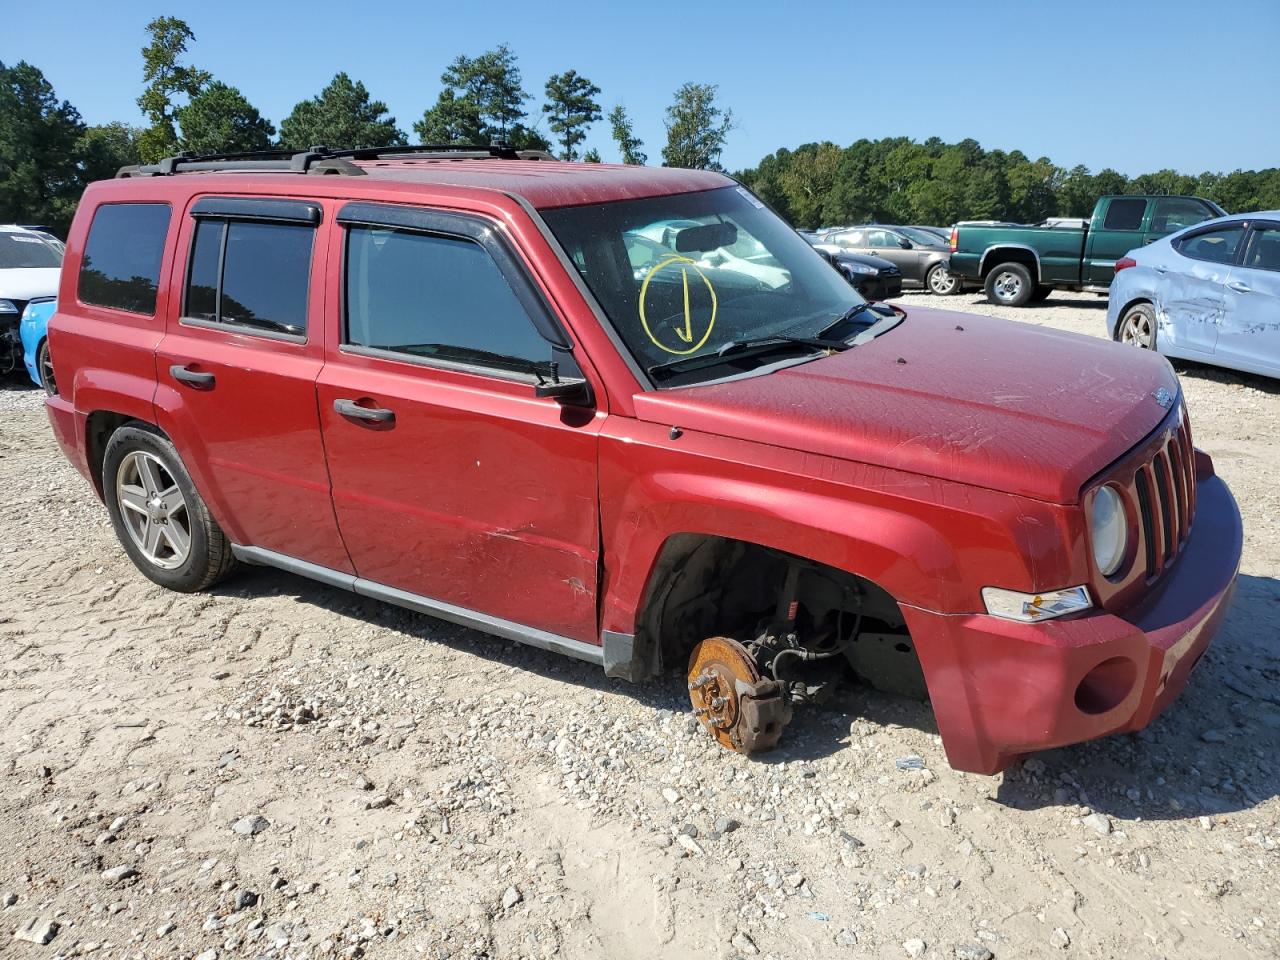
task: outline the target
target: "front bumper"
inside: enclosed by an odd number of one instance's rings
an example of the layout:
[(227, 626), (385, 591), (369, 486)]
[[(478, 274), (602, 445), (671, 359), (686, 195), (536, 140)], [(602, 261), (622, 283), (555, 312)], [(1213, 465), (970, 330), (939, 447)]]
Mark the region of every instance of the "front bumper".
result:
[(873, 301), (881, 301), (900, 296), (902, 291), (902, 278), (900, 274), (887, 275), (859, 277), (854, 286), (864, 298)]
[(956, 769), (993, 775), (1026, 754), (1144, 727), (1178, 696), (1221, 624), (1231, 601), (1242, 551), (1242, 524), (1236, 504), (1224, 481), (1211, 474), (1198, 480), (1196, 518), (1181, 556), (1139, 609), (1122, 616), (1102, 612), (1039, 624), (1026, 624), (984, 615), (946, 615), (907, 606), (902, 608), (924, 669), (932, 703), (949, 762)]

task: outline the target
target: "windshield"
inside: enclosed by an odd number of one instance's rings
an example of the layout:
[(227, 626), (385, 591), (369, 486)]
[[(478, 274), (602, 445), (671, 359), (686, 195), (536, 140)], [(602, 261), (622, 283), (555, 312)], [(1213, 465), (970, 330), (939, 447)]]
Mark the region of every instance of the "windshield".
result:
[[(712, 191), (543, 211), (543, 216), (639, 365), (649, 371), (687, 359), (714, 355), (768, 337), (815, 337), (866, 302), (805, 240), (742, 187), (727, 187)], [(681, 384), (721, 378), (745, 368), (737, 355), (733, 371), (705, 363), (680, 378)], [(798, 349), (804, 355), (822, 355), (810, 345)]]
[(11, 268), (57, 268), (61, 266), (62, 256), (58, 250), (35, 234), (12, 232), (0, 232), (0, 269)]

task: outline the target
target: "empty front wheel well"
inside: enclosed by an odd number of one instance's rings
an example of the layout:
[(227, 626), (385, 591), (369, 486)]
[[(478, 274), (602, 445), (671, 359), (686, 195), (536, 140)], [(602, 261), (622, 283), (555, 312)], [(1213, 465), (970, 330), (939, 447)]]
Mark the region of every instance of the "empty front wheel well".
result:
[(879, 689), (924, 696), (924, 682), (918, 658), (897, 602), (886, 590), (870, 580), (838, 568), (750, 542), (714, 536), (679, 534), (667, 539), (650, 579), (637, 627), (638, 647), (656, 650), (662, 667), (684, 669), (693, 646), (709, 636), (727, 636), (749, 644), (785, 616), (789, 570), (796, 603), (795, 619), (800, 645), (811, 650), (844, 649), (844, 658), (863, 679)]

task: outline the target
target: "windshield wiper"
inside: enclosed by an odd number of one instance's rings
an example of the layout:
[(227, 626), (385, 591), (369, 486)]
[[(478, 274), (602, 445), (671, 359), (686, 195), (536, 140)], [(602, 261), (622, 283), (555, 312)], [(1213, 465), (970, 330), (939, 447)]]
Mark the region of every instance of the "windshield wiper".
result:
[(774, 336), (728, 341), (717, 352), (682, 358), (654, 365), (648, 368), (648, 372), (655, 380), (663, 381), (678, 373), (720, 365), (735, 359), (767, 354), (786, 348), (802, 347), (808, 349), (834, 352), (848, 349), (850, 345), (839, 341), (800, 337)]
[(818, 332), (815, 336), (822, 338), (845, 323), (851, 321), (860, 314), (866, 312), (871, 315), (871, 323), (877, 323), (882, 317), (869, 301), (854, 306), (844, 313)]

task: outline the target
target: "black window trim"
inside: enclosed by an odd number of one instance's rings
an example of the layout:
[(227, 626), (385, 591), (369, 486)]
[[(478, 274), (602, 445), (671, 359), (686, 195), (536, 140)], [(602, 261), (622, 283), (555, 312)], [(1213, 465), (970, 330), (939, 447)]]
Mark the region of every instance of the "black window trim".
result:
[[(1172, 245), (1179, 255), (1199, 263), (1212, 263), (1224, 266), (1235, 266), (1240, 264), (1247, 243), (1249, 239), (1248, 234), (1252, 224), (1251, 219), (1239, 220), (1197, 225), (1178, 236)], [(1227, 261), (1212, 260), (1193, 256), (1185, 252), (1183, 248), (1187, 242), (1205, 234), (1221, 231), (1228, 229), (1240, 229), (1241, 239), (1237, 245), (1232, 258)]]
[(312, 201), (287, 199), (205, 196), (197, 200), (190, 208), (190, 215), (197, 218), (205, 217), (225, 219), (264, 221), (307, 225), (317, 227), (322, 223), (322, 208), (320, 204)]
[[(315, 237), (313, 232), (307, 282), (307, 331), (300, 335), (227, 320), (192, 317), (187, 312), (196, 242), (201, 224), (219, 221), (223, 226), (220, 244), (215, 295), (215, 308), (220, 314), (226, 249), (231, 224), (235, 222), (256, 223), (270, 222), (318, 228), (321, 221), (321, 206), (315, 202), (286, 200), (204, 197), (191, 206), (190, 215), (196, 222), (188, 247), (179, 321), (180, 326), (226, 331), (275, 341), (304, 345), (309, 342), (310, 328), (311, 286), (315, 264)], [(286, 207), (307, 208), (314, 212), (314, 217), (302, 218), (298, 209), (295, 216), (265, 215), (270, 211), (287, 214)], [(256, 216), (252, 208), (225, 206), (242, 200), (258, 209)], [(230, 213), (231, 209), (245, 209), (246, 213)]]
[[(97, 309), (113, 311), (127, 316), (154, 319), (159, 316), (159, 302), (165, 271), (166, 254), (173, 225), (173, 204), (166, 200), (112, 200), (99, 203), (94, 210), (80, 255), (76, 280), (75, 298), (78, 305)], [(150, 313), (132, 310), (118, 306), (95, 303), (82, 298), (80, 289), (84, 266), (84, 260), (93, 231), (94, 224), (99, 214), (104, 208), (118, 206), (166, 206), (169, 212), (161, 250), (161, 259), (157, 273), (155, 305)]]
[[(481, 216), (465, 212), (415, 206), (359, 201), (350, 201), (339, 210), (335, 220), (342, 228), (365, 227), (396, 229), (478, 244), (491, 257), (536, 331), (548, 344), (561, 366), (561, 379), (586, 379), (572, 356), (573, 345), (549, 305), (506, 239), (497, 223)], [(338, 349), (342, 353), (469, 373), (521, 384), (539, 382), (536, 375), (496, 367), (478, 360), (474, 362), (417, 355), (348, 343), (347, 270), (350, 230), (344, 228), (342, 237), (341, 314)]]
[(1247, 270), (1257, 270), (1269, 273), (1276, 273), (1280, 270), (1265, 267), (1249, 266), (1246, 261), (1256, 236), (1262, 231), (1273, 231), (1280, 232), (1280, 220), (1264, 219), (1252, 219), (1245, 221), (1247, 231), (1239, 250), (1236, 264)]

